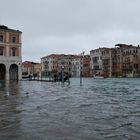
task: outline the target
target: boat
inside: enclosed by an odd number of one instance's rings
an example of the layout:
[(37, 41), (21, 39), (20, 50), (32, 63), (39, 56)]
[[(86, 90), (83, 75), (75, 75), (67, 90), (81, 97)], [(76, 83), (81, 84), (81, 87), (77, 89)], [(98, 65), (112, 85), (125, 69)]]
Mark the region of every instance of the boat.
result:
[(93, 78), (96, 79), (100, 79), (107, 78), (101, 75), (94, 75)]
[(97, 79), (102, 79), (106, 77), (102, 76), (95, 76), (92, 78)]

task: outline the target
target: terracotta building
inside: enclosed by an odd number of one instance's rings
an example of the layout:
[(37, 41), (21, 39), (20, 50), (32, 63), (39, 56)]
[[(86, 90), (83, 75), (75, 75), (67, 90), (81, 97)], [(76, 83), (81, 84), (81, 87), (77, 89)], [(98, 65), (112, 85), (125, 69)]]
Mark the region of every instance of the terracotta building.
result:
[(82, 76), (85, 77), (90, 77), (90, 59), (91, 61), (90, 55), (84, 55), (83, 59), (83, 63)]
[(111, 49), (109, 48), (105, 48), (107, 49), (102, 50), (102, 72), (105, 77), (111, 77), (111, 67), (112, 69), (111, 60)]
[(22, 79), (22, 63), (21, 46), (21, 36), (22, 32), (18, 30), (11, 29), (6, 26), (2, 25), (0, 25), (0, 80), (18, 80)]
[(125, 77), (140, 77), (140, 47), (129, 45), (131, 46), (129, 46), (123, 51), (123, 55), (122, 68), (122, 75)]
[(22, 76), (23, 78), (27, 77), (32, 76), (35, 74), (35, 75), (39, 75), (41, 78), (41, 64), (39, 63), (32, 62), (28, 61), (24, 61), (22, 64)]
[(125, 44), (116, 44), (114, 48), (106, 48), (106, 49), (102, 51), (102, 58), (103, 72), (106, 77), (140, 77), (140, 47), (138, 46), (129, 45)]

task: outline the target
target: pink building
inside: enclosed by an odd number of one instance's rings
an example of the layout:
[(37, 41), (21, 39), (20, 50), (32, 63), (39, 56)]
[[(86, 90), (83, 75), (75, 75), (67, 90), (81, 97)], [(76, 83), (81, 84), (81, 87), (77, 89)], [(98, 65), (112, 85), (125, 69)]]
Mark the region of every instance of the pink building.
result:
[(21, 36), (22, 32), (18, 30), (11, 29), (6, 26), (2, 25), (0, 25), (0, 80), (18, 80), (22, 79), (22, 63), (21, 46)]

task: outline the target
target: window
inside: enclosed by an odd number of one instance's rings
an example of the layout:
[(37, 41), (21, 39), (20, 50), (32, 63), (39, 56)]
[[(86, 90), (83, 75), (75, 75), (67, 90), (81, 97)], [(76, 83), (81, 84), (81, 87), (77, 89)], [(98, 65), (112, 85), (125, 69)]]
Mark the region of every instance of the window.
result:
[(2, 46), (0, 49), (0, 56), (3, 56), (4, 54), (4, 48)]
[(16, 43), (16, 37), (14, 36), (12, 36), (12, 43)]
[(4, 42), (4, 36), (2, 35), (0, 35), (0, 42)]
[(138, 58), (137, 54), (135, 57), (136, 61)]
[(16, 48), (12, 48), (12, 56), (16, 56)]

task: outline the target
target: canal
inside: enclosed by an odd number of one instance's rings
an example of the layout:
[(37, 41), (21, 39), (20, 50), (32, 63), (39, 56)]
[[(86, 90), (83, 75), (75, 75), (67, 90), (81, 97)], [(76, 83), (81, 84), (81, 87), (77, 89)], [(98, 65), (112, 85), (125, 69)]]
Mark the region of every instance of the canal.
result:
[(30, 81), (8, 82), (0, 81), (0, 140), (136, 140), (140, 139), (140, 79), (115, 78), (111, 79), (100, 79), (84, 78), (82, 86), (80, 86), (79, 79), (74, 78), (70, 80), (71, 84), (69, 86), (66, 82), (64, 85), (58, 82), (49, 83), (49, 82)]

